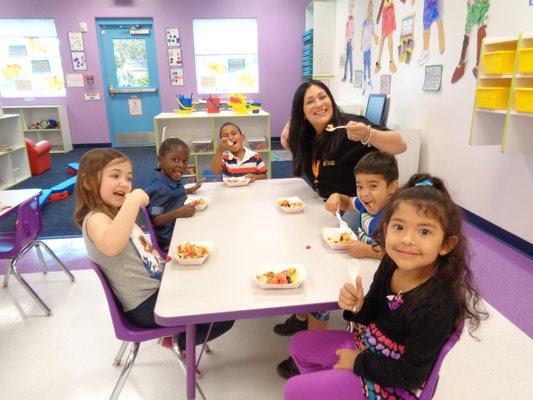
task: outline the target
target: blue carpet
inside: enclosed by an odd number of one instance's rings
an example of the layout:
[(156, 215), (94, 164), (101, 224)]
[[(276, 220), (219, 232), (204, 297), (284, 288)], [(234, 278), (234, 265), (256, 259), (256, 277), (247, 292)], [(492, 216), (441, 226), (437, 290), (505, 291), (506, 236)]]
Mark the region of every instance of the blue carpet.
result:
[[(77, 236), (81, 233), (74, 223), (72, 218), (75, 207), (75, 198), (72, 194), (68, 199), (58, 201), (44, 205), (42, 210), (43, 226), (43, 232), (40, 236), (44, 238), (53, 237)], [(37, 188), (44, 190), (72, 177), (67, 172), (67, 164), (71, 162), (79, 162), (80, 158), (89, 149), (75, 149), (67, 153), (52, 153), (52, 169), (38, 176), (34, 176), (11, 188), (14, 189)], [(132, 162), (134, 171), (133, 186), (143, 188), (149, 184), (155, 164), (155, 148), (151, 146), (146, 147), (122, 148), (118, 149), (126, 154)], [(291, 161), (272, 161), (272, 178), (285, 178), (292, 177)], [(9, 230), (14, 226), (16, 218), (1, 222), (0, 231)]]

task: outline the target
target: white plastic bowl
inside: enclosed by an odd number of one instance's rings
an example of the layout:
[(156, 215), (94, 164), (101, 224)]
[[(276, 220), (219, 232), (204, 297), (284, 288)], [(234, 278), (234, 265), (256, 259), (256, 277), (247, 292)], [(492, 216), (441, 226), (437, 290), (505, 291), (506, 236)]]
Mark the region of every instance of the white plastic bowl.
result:
[(322, 230), (322, 236), (324, 240), (329, 246), (331, 248), (335, 250), (344, 249), (347, 247), (347, 242), (340, 242), (336, 243), (330, 239), (334, 237), (339, 237), (341, 233), (348, 232), (353, 240), (357, 240), (355, 233), (349, 229), (345, 229), (337, 227), (324, 227)]
[[(278, 265), (266, 265), (256, 270), (252, 276), (252, 278), (259, 287), (263, 289), (289, 289), (298, 288), (303, 282), (307, 276), (307, 272), (302, 264), (280, 264)], [(296, 272), (298, 280), (289, 284), (280, 284), (264, 283), (259, 281), (256, 275), (260, 275), (269, 271), (273, 271), (274, 273), (278, 273), (282, 271), (291, 267), (296, 268)]]
[(246, 186), (250, 183), (250, 179), (243, 177), (224, 177), (223, 180), (226, 185), (230, 187), (233, 187)]
[[(173, 258), (181, 265), (200, 265), (204, 263), (207, 258), (213, 250), (213, 241), (187, 241), (190, 243), (196, 245), (206, 246), (209, 250), (208, 254), (204, 257), (191, 259), (187, 259), (179, 257), (176, 246), (173, 252)], [(178, 246), (187, 242), (178, 243)]]
[(186, 202), (185, 200), (185, 204), (188, 204), (196, 200), (204, 199), (205, 204), (203, 204), (195, 205), (195, 210), (197, 211), (201, 211), (205, 209), (209, 204), (209, 202), (207, 198), (202, 196), (188, 196)]
[[(305, 207), (305, 203), (298, 197), (294, 196), (295, 197), (290, 197), (278, 198), (276, 201), (276, 205), (283, 211), (287, 213), (295, 213), (303, 211)], [(283, 200), (287, 200), (290, 203), (301, 202), (303, 205), (300, 207), (286, 207), (279, 205), (279, 202)]]

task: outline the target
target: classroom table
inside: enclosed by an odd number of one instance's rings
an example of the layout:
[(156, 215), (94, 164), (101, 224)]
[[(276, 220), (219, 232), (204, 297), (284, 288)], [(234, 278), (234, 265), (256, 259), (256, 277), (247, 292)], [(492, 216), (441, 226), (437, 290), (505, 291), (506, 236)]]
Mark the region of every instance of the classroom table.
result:
[[(176, 220), (169, 252), (170, 257), (179, 244), (185, 241), (213, 241), (213, 251), (202, 266), (181, 266), (174, 259), (166, 264), (155, 309), (155, 320), (162, 326), (186, 325), (186, 347), (187, 359), (195, 360), (195, 324), (246, 318), (281, 315), (303, 312), (338, 309), (339, 288), (349, 279), (347, 269), (358, 261), (352, 258), (344, 251), (330, 249), (322, 238), (322, 227), (339, 225), (335, 216), (325, 210), (324, 203), (301, 178), (260, 180), (243, 187), (229, 187), (222, 183), (205, 183), (196, 195), (207, 197), (209, 205), (204, 211), (198, 211), (192, 218)], [(252, 278), (256, 270), (265, 265), (292, 264), (303, 264), (307, 272), (307, 278), (299, 288), (293, 289), (266, 290), (258, 287)], [(297, 196), (305, 203), (305, 211), (298, 213), (286, 213), (277, 206), (277, 198)], [(195, 372), (194, 363), (188, 362), (187, 367), (187, 399), (195, 399)], [(378, 264), (372, 261), (360, 269), (364, 287), (368, 288)]]
[[(17, 210), (19, 205), (41, 193), (41, 189), (20, 189), (18, 190), (0, 190), (0, 219), (3, 219), (13, 213)], [(2, 207), (4, 206), (9, 206), (6, 208)]]

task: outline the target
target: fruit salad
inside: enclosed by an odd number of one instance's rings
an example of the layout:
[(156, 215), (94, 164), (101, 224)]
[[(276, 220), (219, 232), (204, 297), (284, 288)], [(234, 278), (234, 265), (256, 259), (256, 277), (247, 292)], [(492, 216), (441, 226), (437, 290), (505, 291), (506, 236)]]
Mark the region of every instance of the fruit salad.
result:
[(198, 199), (192, 200), (190, 204), (195, 207), (199, 206), (203, 206), (207, 204), (204, 198), (200, 198)]
[(194, 244), (189, 242), (186, 242), (178, 246), (177, 250), (177, 254), (179, 258), (184, 259), (197, 259), (205, 257), (210, 253), (210, 249), (208, 247)]
[(272, 271), (268, 271), (264, 273), (256, 275), (257, 280), (261, 283), (272, 284), (288, 284), (293, 283), (297, 281), (297, 277), (296, 268), (288, 268), (280, 272), (276, 273)]
[(299, 208), (304, 206), (304, 203), (300, 201), (290, 201), (287, 199), (281, 199), (278, 201), (278, 205), (281, 207), (294, 208)]
[(339, 235), (332, 236), (327, 238), (327, 240), (335, 244), (342, 243), (346, 243), (354, 240), (350, 232), (343, 232)]

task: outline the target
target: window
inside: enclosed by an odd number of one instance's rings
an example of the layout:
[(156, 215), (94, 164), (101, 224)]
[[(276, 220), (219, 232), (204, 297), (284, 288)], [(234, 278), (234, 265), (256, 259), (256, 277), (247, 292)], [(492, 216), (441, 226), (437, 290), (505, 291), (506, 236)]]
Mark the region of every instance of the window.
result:
[(57, 34), (54, 21), (50, 19), (0, 19), (0, 96), (5, 97), (50, 97), (65, 96), (65, 90)]
[(196, 74), (198, 94), (214, 93), (257, 93), (259, 89), (258, 58), (257, 19), (194, 19), (193, 24)]

